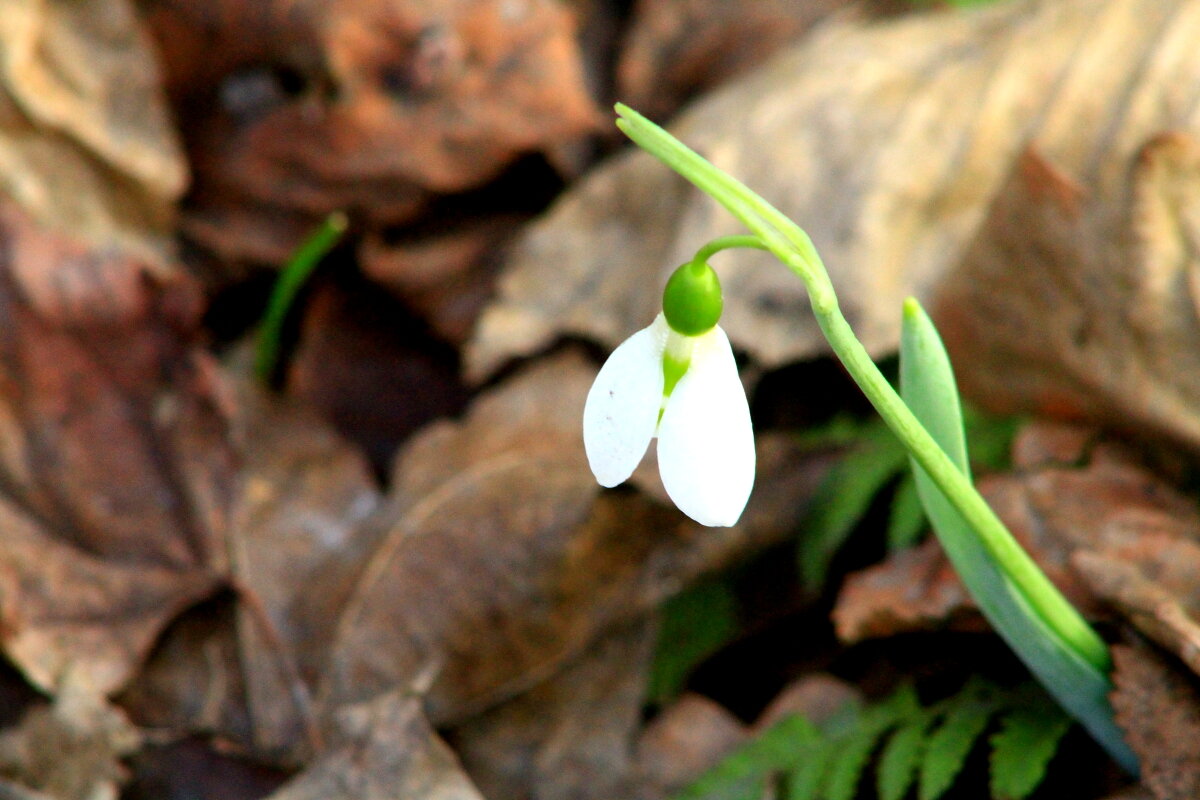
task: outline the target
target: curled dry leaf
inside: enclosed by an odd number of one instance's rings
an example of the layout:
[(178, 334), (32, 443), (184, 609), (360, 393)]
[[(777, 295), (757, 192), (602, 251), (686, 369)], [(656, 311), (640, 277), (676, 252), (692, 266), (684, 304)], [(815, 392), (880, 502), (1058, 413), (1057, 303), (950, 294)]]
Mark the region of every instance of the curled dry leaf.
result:
[[(1101, 442), (1092, 448), (1083, 466), (1052, 464), (983, 479), (978, 488), (1019, 541), (1071, 601), (1087, 615), (1103, 613), (1100, 601), (1130, 591), (1130, 599), (1146, 600), (1123, 567), (1114, 572), (1104, 563), (1120, 564), (1127, 558), (1135, 558), (1133, 569), (1145, 571), (1142, 582), (1163, 580), (1155, 589), (1175, 594), (1190, 609), (1197, 586), (1196, 542), (1200, 541), (1200, 520), (1191, 503), (1117, 446)], [(848, 579), (833, 614), (839, 637), (846, 641), (928, 627), (975, 609), (935, 540), (916, 549), (901, 551), (881, 565), (862, 571)], [(1078, 431), (1044, 423), (1024, 428), (1013, 451), (1038, 459)], [(1190, 553), (1177, 570), (1162, 570), (1165, 555), (1176, 557)], [(1189, 629), (1179, 628), (1175, 645), (1193, 639)], [(1132, 604), (1135, 624), (1144, 608)]]
[(1112, 698), (1118, 724), (1124, 729), (1129, 744), (1139, 758), (1143, 781), (1152, 791), (1157, 800), (1192, 800), (1200, 795), (1200, 752), (1195, 745), (1200, 739), (1200, 690), (1194, 676), (1180, 669), (1168, 658), (1147, 647), (1118, 646), (1113, 648), (1115, 689)]
[(187, 169), (159, 85), (159, 69), (130, 1), (79, 3), (68, 0), (3, 0), (0, 4), (0, 148), (0, 194), (14, 200), (38, 224), (70, 234), (99, 248), (120, 248), (161, 274), (169, 271), (169, 244), (175, 217), (175, 204), (185, 188)]
[(362, 0), (339, 3), (159, 0), (150, 4), (150, 22), (165, 53), (197, 174), (197, 187), (183, 224), (187, 233), (228, 260), (281, 261), (317, 218), (340, 208), (373, 223), (404, 224), (418, 217), (431, 197), (470, 189), (488, 181), (521, 155), (550, 152), (592, 131), (597, 118), (584, 84), (570, 11), (553, 0)]
[(394, 690), (371, 701), (342, 708), (335, 714), (336, 740), (305, 770), (270, 796), (267, 800), (484, 800), (462, 771), (454, 754), (431, 728), (422, 711), (420, 698), (410, 690)]
[(448, 738), (474, 782), (488, 798), (536, 797), (540, 800), (597, 800), (630, 796), (633, 744), (641, 719), (657, 627), (652, 620), (641, 620), (597, 640), (585, 653), (545, 683), (453, 729)]
[[(834, 21), (694, 106), (671, 128), (678, 137), (770, 200), (811, 234), (839, 289), (843, 310), (871, 354), (884, 354), (897, 346), (902, 299), (909, 294), (927, 298), (945, 271), (957, 264), (981, 227), (989, 203), (1030, 141), (1110, 211), (1123, 208), (1127, 172), (1146, 141), (1165, 130), (1199, 130), (1200, 8), (1186, 0), (1067, 0), (1060, 2), (1008, 2), (961, 14), (913, 14), (882, 22)], [(482, 377), (512, 357), (535, 352), (560, 335), (581, 335), (613, 345), (651, 320), (667, 274), (713, 236), (743, 232), (729, 214), (644, 154), (628, 153), (595, 172), (522, 236), (501, 280), (499, 300), (485, 312), (468, 354), (470, 374)], [(737, 252), (718, 258), (726, 290), (726, 327), (734, 343), (768, 366), (827, 353), (799, 281), (762, 252)], [(1179, 303), (1177, 292), (1163, 302)]]
[[(962, 264), (941, 286), (934, 310), (964, 391), (995, 411), (1083, 418), (1142, 436), (1168, 437), (1200, 451), (1200, 316), (1200, 140), (1183, 132), (1154, 137), (1138, 151), (1131, 168), (1117, 176), (1095, 174), (1068, 154), (1052, 158), (1032, 149), (1023, 155), (992, 206), (986, 224)], [(1162, 42), (1142, 74), (1158, 74), (1197, 51)], [(1131, 134), (1122, 130), (1100, 144), (1094, 158), (1115, 159)], [(1200, 116), (1200, 96), (1167, 96), (1161, 99)], [(1136, 95), (1129, 105), (1160, 102)], [(1192, 23), (1193, 34), (1200, 34), (1200, 23)]]
[(362, 571), (356, 590), (341, 615), (326, 695), (336, 701), (366, 697), (408, 681), (431, 666), (439, 671), (426, 699), (431, 719), (440, 725), (457, 721), (545, 680), (610, 627), (644, 614), (700, 575), (780, 539), (794, 529), (822, 475), (825, 463), (809, 461), (781, 442), (763, 448), (760, 481), (741, 524), (729, 529), (707, 529), (685, 521), (676, 511), (623, 490), (600, 496), (583, 452), (580, 430), (581, 410), (596, 369), (572, 353), (543, 361), (480, 397), (461, 423), (437, 423), (419, 434), (398, 458), (384, 537)]
[(50, 692), (72, 664), (86, 671), (88, 680), (102, 692), (114, 692), (132, 675), (167, 621), (183, 608), (212, 591), (220, 581), (235, 454), (230, 442), (221, 384), (210, 361), (189, 343), (197, 316), (195, 287), (180, 277), (163, 284), (148, 277), (149, 267), (115, 251), (96, 252), (89, 244), (49, 233), (10, 204), (0, 204), (0, 438), (0, 526), (5, 531), (0, 547), (0, 645), (29, 681)]

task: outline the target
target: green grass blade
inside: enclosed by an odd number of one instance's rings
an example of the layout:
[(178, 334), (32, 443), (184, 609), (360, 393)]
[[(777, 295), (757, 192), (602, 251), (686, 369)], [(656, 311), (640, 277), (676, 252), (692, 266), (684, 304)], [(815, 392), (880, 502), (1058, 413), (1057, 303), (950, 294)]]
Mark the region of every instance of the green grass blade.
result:
[(699, 584), (686, 590), (665, 603), (661, 611), (662, 619), (658, 644), (650, 676), (648, 695), (652, 703), (664, 704), (674, 698), (680, 691), (692, 670), (702, 661), (736, 636), (739, 629), (737, 602), (734, 592), (726, 582), (712, 581)]
[[(923, 469), (912, 463), (920, 497), (945, 552), (987, 619), (1048, 691), (1068, 712), (1078, 719), (1121, 766), (1136, 775), (1137, 760), (1115, 723), (1107, 696), (1111, 686), (1106, 674), (1069, 644), (1033, 609), (1028, 601), (997, 568), (981, 540)], [(907, 301), (904, 310), (901, 349), (901, 394), (908, 406), (965, 475), (969, 475), (959, 400), (950, 363), (934, 325), (915, 300)]]
[(348, 224), (347, 216), (341, 212), (334, 212), (299, 246), (281, 272), (272, 291), (264, 317), (259, 327), (254, 369), (259, 381), (269, 383), (279, 364), (283, 329), (289, 313), (297, 296), (321, 261), (338, 242), (344, 234)]

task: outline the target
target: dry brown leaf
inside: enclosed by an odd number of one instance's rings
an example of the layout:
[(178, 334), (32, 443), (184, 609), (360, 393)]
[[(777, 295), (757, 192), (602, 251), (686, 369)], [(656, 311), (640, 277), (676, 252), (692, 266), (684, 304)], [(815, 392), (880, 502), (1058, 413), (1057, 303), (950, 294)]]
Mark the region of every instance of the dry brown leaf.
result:
[(339, 208), (374, 223), (406, 223), (418, 217), (432, 196), (463, 191), (486, 183), (521, 155), (551, 151), (592, 131), (597, 119), (585, 86), (570, 11), (553, 0), (367, 0), (351, 3), (159, 0), (151, 4), (150, 21), (165, 52), (197, 175), (197, 186), (183, 225), (188, 234), (226, 259), (282, 262), (306, 229), (321, 216)]
[(53, 704), (29, 710), (18, 727), (0, 734), (0, 773), (15, 779), (58, 800), (92, 800), (117, 797), (118, 786), (129, 776), (121, 761), (140, 747), (142, 736), (121, 711), (110, 705), (101, 693), (87, 682), (86, 673), (75, 669), (65, 679)]
[(586, 653), (554, 677), (522, 695), (458, 726), (448, 737), (469, 775), (487, 798), (529, 797), (539, 800), (600, 800), (629, 796), (634, 739), (640, 723), (656, 636), (656, 624), (641, 620), (598, 640)]
[(673, 795), (739, 745), (748, 740), (749, 733), (745, 725), (721, 705), (701, 695), (685, 694), (655, 717), (646, 727), (638, 741), (636, 767), (638, 780), (642, 785), (642, 796), (660, 797)]
[(382, 695), (372, 701), (340, 708), (333, 719), (337, 728), (334, 741), (307, 769), (267, 798), (271, 800), (484, 800), (462, 771), (453, 752), (439, 739), (422, 712), (420, 698), (409, 690), (397, 690)]
[[(955, 362), (963, 390), (994, 410), (1009, 413), (1031, 412), (1094, 421), (1141, 436), (1168, 437), (1200, 450), (1200, 358), (1194, 345), (1200, 338), (1200, 248), (1200, 145), (1194, 137), (1180, 133), (1155, 137), (1138, 152), (1128, 175), (1104, 181), (1076, 163), (1064, 168), (1033, 151), (1026, 152), (996, 199), (983, 230), (960, 266), (940, 288), (935, 314)], [(1168, 68), (1172, 58), (1189, 58), (1168, 48), (1143, 69), (1147, 74)], [(1115, 132), (1102, 153), (1124, 147)], [(1186, 106), (1184, 99), (1167, 96), (1161, 102)], [(1137, 104), (1156, 102), (1137, 95)]]
[(373, 532), (362, 524), (376, 509), (381, 500), (365, 460), (310, 410), (284, 398), (266, 394), (247, 378), (237, 383), (239, 415), (247, 458), (237, 478), (240, 484), (229, 541), (231, 577), (239, 593), (236, 604), (201, 609), (173, 627), (140, 678), (121, 700), (142, 724), (180, 731), (217, 732), (264, 758), (295, 765), (313, 753), (317, 715), (309, 696), (325, 664), (335, 618), (350, 586), (350, 578), (369, 551)]
[(363, 698), (407, 682), (427, 668), (440, 670), (425, 702), (436, 725), (457, 721), (545, 680), (610, 627), (643, 614), (699, 576), (777, 540), (795, 528), (824, 471), (824, 462), (805, 459), (782, 439), (760, 447), (760, 480), (741, 524), (731, 529), (707, 529), (685, 521), (677, 512), (626, 492), (599, 493), (581, 448), (580, 413), (596, 369), (572, 353), (543, 361), (479, 398), (462, 423), (435, 423), (415, 438), (398, 458), (386, 535), (363, 570), (357, 590), (342, 614), (327, 693), (334, 701)]
[(1117, 646), (1112, 649), (1115, 667), (1113, 678), (1115, 689), (1112, 698), (1118, 724), (1124, 729), (1128, 743), (1139, 758), (1143, 781), (1153, 792), (1157, 800), (1193, 800), (1200, 795), (1200, 751), (1196, 745), (1200, 740), (1200, 690), (1194, 677), (1178, 668), (1167, 658), (1148, 647)]
[(0, 5), (0, 194), (12, 198), (40, 225), (63, 232), (99, 248), (120, 248), (163, 275), (171, 269), (169, 254), (176, 203), (184, 190), (188, 172), (177, 139), (169, 120), (150, 41), (141, 28), (129, 0), (84, 4), (67, 0), (1, 0)]
[[(809, 231), (840, 291), (843, 309), (871, 354), (895, 349), (904, 296), (928, 297), (945, 271), (957, 264), (981, 227), (990, 202), (1030, 141), (1116, 218), (1124, 206), (1127, 172), (1146, 142), (1164, 130), (1198, 131), (1200, 7), (1186, 0), (1033, 0), (997, 4), (969, 13), (915, 13), (884, 22), (840, 21), (825, 25), (751, 74), (694, 105), (672, 128), (677, 136), (770, 200)], [(666, 275), (708, 239), (742, 231), (729, 214), (644, 154), (630, 153), (599, 169), (566, 196), (520, 240), (500, 282), (500, 298), (484, 315), (467, 357), (470, 374), (484, 376), (512, 357), (534, 353), (560, 335), (582, 335), (612, 346), (653, 319)], [(763, 253), (741, 252), (720, 257), (726, 296), (725, 326), (735, 344), (768, 366), (827, 353), (799, 281)], [(1163, 302), (1182, 303), (1178, 291)]]
[(627, 34), (621, 48), (616, 69), (617, 98), (653, 118), (668, 118), (688, 99), (756, 66), (834, 9), (848, 5), (844, 0), (760, 0), (751, 4), (737, 4), (719, 0), (639, 0), (634, 5)]
[(182, 278), (163, 285), (150, 279), (143, 264), (40, 229), (11, 205), (0, 206), (0, 430), (0, 526), (5, 532), (0, 548), (0, 645), (33, 684), (51, 692), (70, 665), (78, 665), (102, 692), (112, 692), (128, 680), (169, 618), (218, 586), (223, 569), (223, 542), (235, 455), (230, 443), (222, 386), (211, 361), (191, 345), (188, 333), (196, 325), (196, 288)]
[[(1142, 581), (1165, 581), (1154, 590), (1172, 592), (1190, 606), (1189, 595), (1197, 590), (1192, 554), (1176, 573), (1161, 570), (1163, 557), (1199, 552), (1200, 522), (1191, 502), (1136, 462), (1131, 454), (1116, 446), (1102, 442), (1092, 448), (1084, 465), (1043, 464), (1021, 472), (984, 478), (978, 485), (986, 500), (1056, 585), (1087, 615), (1103, 613), (1097, 594), (1106, 600), (1129, 590), (1129, 574), (1104, 572), (1100, 562), (1121, 562), (1136, 555), (1136, 569), (1146, 570)], [(917, 548), (897, 553), (882, 564), (849, 577), (833, 614), (840, 639), (847, 641), (923, 628), (973, 612), (974, 606), (936, 542), (932, 540)], [(1013, 451), (1035, 459), (1053, 450), (1078, 431), (1044, 423), (1024, 428)], [(1176, 646), (1191, 639), (1185, 628), (1179, 628)], [(1130, 605), (1135, 625), (1145, 607)], [(1098, 574), (1079, 570), (1084, 565), (1091, 566)], [(1153, 636), (1156, 629), (1149, 625), (1145, 631)], [(1144, 603), (1145, 594), (1133, 593)]]

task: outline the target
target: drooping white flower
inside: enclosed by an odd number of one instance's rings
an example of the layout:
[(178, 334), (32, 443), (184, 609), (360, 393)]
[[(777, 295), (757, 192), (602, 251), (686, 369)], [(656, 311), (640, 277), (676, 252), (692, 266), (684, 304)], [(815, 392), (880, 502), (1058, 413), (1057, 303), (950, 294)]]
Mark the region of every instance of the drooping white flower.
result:
[(626, 481), (641, 460), (651, 440), (657, 435), (659, 468), (664, 487), (679, 509), (704, 526), (733, 526), (741, 516), (753, 485), (755, 468), (754, 439), (746, 395), (740, 381), (728, 337), (717, 324), (699, 335), (680, 334), (661, 313), (650, 326), (634, 334), (613, 352), (601, 369), (586, 400), (583, 423), (585, 448), (592, 471), (601, 485), (611, 487)]

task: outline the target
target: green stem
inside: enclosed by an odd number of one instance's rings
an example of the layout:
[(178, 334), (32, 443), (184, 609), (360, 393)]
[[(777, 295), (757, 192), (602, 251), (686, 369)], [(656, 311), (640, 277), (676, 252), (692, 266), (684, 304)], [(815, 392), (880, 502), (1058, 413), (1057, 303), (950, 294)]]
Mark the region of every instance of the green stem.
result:
[(1059, 591), (1018, 543), (969, 481), (931, 437), (879, 370), (856, 337), (833, 298), (832, 305), (818, 311), (814, 289), (810, 286), (818, 322), (834, 351), (857, 384), (913, 457), (926, 471), (979, 537), (990, 554), (1040, 617), (1089, 662), (1106, 673), (1111, 667), (1109, 652), (1103, 640)]
[(808, 236), (788, 218), (734, 178), (726, 174), (665, 131), (625, 106), (616, 106), (622, 118), (616, 123), (632, 140), (719, 202), (754, 233), (761, 243), (805, 283), (816, 318), (833, 349), (877, 411), (975, 531), (990, 554), (1032, 608), (1058, 635), (1086, 660), (1107, 673), (1111, 660), (1104, 642), (1053, 585), (1018, 544), (969, 481), (937, 445), (873, 363), (841, 313), (829, 275)]
[(697, 251), (693, 259), (693, 263), (707, 263), (710, 258), (717, 253), (728, 249), (743, 248), (763, 250), (770, 249), (755, 235), (730, 235), (712, 240)]
[(255, 374), (264, 384), (270, 382), (278, 367), (282, 345), (283, 331), (288, 314), (297, 296), (320, 262), (342, 237), (348, 225), (348, 218), (341, 211), (330, 214), (314, 232), (298, 247), (282, 270), (274, 286), (258, 332), (255, 359)]

